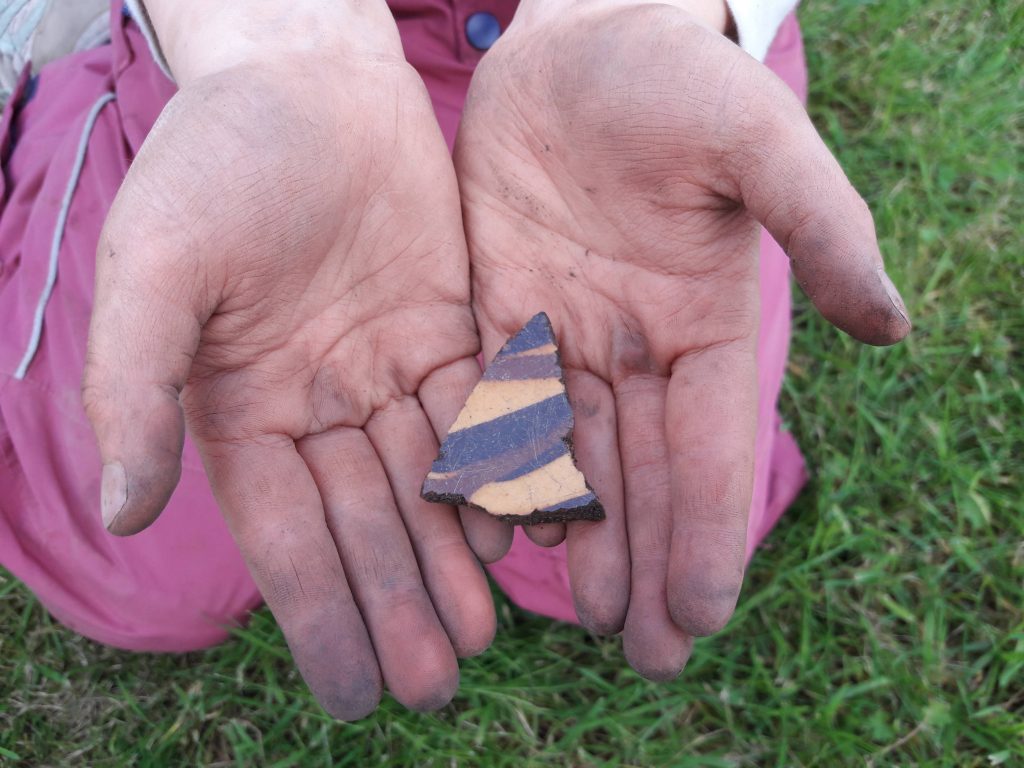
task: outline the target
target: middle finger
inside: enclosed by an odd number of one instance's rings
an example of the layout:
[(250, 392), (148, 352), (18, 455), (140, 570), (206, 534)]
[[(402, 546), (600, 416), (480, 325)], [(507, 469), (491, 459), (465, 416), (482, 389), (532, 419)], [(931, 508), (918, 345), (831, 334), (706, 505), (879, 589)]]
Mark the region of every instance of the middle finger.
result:
[(636, 374), (617, 383), (614, 388), (619, 429), (619, 447), (622, 463), (631, 564), (631, 591), (623, 637), (625, 654), (631, 666), (644, 677), (654, 680), (671, 680), (679, 674), (689, 658), (694, 639), (674, 625), (669, 613), (666, 594), (669, 550), (672, 530), (669, 459), (665, 428), (666, 378), (651, 374)]

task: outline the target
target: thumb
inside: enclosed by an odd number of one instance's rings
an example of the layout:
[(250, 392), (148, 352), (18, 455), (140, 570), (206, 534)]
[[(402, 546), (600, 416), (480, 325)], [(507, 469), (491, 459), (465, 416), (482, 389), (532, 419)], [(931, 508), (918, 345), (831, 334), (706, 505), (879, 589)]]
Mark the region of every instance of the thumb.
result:
[(863, 342), (876, 345), (891, 345), (905, 337), (912, 327), (903, 300), (884, 269), (871, 213), (817, 133), (800, 102), (782, 82), (762, 68), (761, 77), (750, 77), (744, 113), (732, 124), (751, 127), (750, 115), (756, 115), (757, 125), (733, 136), (733, 178), (743, 204), (766, 228), (789, 255), (796, 280), (826, 320)]
[(131, 535), (144, 529), (159, 516), (179, 481), (185, 422), (179, 399), (197, 349), (203, 319), (210, 314), (202, 309), (203, 297), (195, 267), (186, 263), (174, 263), (154, 244), (166, 239), (158, 235), (147, 240), (129, 233), (148, 231), (132, 217), (130, 174), (101, 234), (97, 255), (95, 297), (89, 333), (82, 392), (84, 408), (97, 436), (103, 464), (101, 502), (104, 527), (116, 535)]

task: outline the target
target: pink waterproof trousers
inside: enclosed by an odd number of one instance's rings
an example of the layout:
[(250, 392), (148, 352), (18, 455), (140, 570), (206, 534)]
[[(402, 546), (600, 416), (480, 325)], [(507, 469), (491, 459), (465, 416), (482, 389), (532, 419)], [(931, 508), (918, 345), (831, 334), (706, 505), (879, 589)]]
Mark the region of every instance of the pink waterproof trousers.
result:
[[(57, 619), (76, 631), (104, 643), (135, 650), (184, 651), (219, 643), (261, 600), (214, 501), (194, 446), (186, 438), (182, 479), (165, 512), (152, 527), (132, 538), (115, 538), (104, 531), (99, 513), (100, 459), (79, 395), (93, 290), (95, 249), (103, 219), (134, 156), (175, 87), (157, 67), (137, 26), (114, 4), (111, 15), (111, 44), (49, 64), (34, 81), (24, 76), (0, 122), (0, 399), (0, 563), (25, 582)], [(790, 328), (789, 264), (780, 247), (765, 234), (761, 242), (761, 326), (758, 353), (760, 394), (755, 483), (748, 530), (748, 558), (806, 481), (803, 461), (793, 439), (781, 429), (776, 407), (787, 357)], [(443, 133), (451, 146), (472, 71), (482, 54), (471, 45), (466, 22), (474, 13), (490, 12), (504, 30), (516, 9), (514, 0), (403, 0), (392, 3), (408, 57), (427, 83)], [(510, 554), (489, 570), (510, 598), (523, 608), (566, 621), (576, 621), (567, 576), (564, 545), (547, 550), (536, 547), (518, 531)], [(806, 75), (800, 31), (794, 16), (785, 21), (765, 62), (804, 99)]]

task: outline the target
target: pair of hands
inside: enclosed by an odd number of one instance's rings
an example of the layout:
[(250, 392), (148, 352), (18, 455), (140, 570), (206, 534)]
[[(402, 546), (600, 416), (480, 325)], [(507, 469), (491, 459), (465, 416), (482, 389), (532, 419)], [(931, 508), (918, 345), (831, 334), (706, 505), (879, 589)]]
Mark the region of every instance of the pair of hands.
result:
[(496, 561), (510, 546), (512, 529), (483, 515), (422, 502), (417, 493), (437, 446), (480, 374), (474, 357), (482, 347), (486, 359), (536, 311), (545, 310), (558, 330), (574, 410), (578, 461), (605, 505), (607, 520), (536, 527), (528, 532), (540, 544), (566, 542), (574, 597), (581, 622), (598, 633), (622, 632), (629, 664), (650, 679), (671, 679), (684, 667), (695, 636), (714, 633), (728, 621), (740, 589), (754, 458), (759, 222), (788, 250), (798, 281), (829, 321), (867, 343), (893, 344), (910, 330), (905, 311), (882, 266), (870, 215), (784, 83), (683, 7), (604, 0), (589, 4), (523, 3), (515, 21), (479, 65), (470, 90), (452, 164), (419, 76), (406, 64), (388, 10), (356, 3), (348, 45), (308, 43), (286, 50), (234, 48), (198, 65), (169, 23), (160, 36), (181, 86), (135, 160), (108, 217), (97, 254), (97, 288), (83, 393), (104, 460), (103, 519), (114, 534), (132, 534), (155, 520), (177, 484), (185, 424), (199, 449), (220, 507), (306, 681), (328, 712), (347, 720), (370, 713), (386, 687), (405, 706), (426, 710), (447, 704), (458, 686), (457, 658), (481, 653), (493, 639), (496, 617), (480, 561)]

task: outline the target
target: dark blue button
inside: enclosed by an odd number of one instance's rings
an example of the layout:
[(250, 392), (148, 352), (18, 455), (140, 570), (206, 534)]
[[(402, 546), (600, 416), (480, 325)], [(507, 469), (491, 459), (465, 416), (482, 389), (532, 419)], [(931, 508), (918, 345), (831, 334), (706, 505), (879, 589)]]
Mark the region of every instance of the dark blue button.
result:
[(466, 38), (473, 47), (481, 51), (487, 51), (497, 40), (502, 32), (500, 23), (494, 15), (488, 12), (476, 12), (468, 17), (465, 26)]

